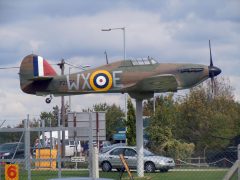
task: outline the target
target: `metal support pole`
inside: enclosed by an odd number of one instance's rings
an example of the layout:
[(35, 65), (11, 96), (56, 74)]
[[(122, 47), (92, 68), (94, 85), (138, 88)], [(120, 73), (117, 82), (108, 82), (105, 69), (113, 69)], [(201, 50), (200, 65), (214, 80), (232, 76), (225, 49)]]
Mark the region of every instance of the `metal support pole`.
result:
[(24, 152), (25, 166), (25, 170), (28, 170), (27, 160), (26, 162), (27, 158), (27, 152), (28, 154), (27, 150), (28, 152), (27, 139), (27, 119), (22, 120), (24, 121)]
[[(37, 153), (37, 149), (36, 152), (36, 157), (37, 155), (39, 160), (40, 158), (40, 147), (42, 147), (42, 143), (40, 139), (40, 131), (38, 131), (38, 140), (37, 144), (38, 154)], [(41, 120), (39, 120), (38, 123), (38, 128), (42, 127), (41, 126)], [(38, 164), (37, 168), (40, 168), (40, 161), (36, 164)]]
[[(60, 134), (60, 130), (58, 130), (58, 137), (57, 141), (58, 147), (57, 159), (58, 165), (58, 178), (61, 178), (61, 153), (60, 155), (61, 150), (61, 146), (60, 137), (61, 139)], [(60, 127), (60, 111), (58, 114), (58, 127)]]
[[(128, 104), (128, 95), (126, 92), (125, 97), (125, 115), (126, 123), (128, 120), (128, 106), (127, 108)], [(127, 133), (127, 125), (125, 128), (125, 134), (128, 134)], [(126, 135), (125, 143), (127, 146), (127, 135)]]
[(99, 146), (99, 115), (97, 111), (96, 113), (96, 144), (98, 148)]
[(27, 119), (24, 120), (25, 136), (25, 167), (28, 172), (28, 180), (31, 180), (31, 166), (30, 151), (30, 138), (29, 123), (29, 115), (27, 115)]
[(43, 129), (42, 132), (42, 142), (44, 149), (46, 147), (45, 140), (45, 130), (44, 132), (45, 125), (45, 121), (46, 120), (42, 119), (41, 124)]
[[(52, 138), (52, 131), (50, 131), (50, 139), (49, 143), (51, 144), (47, 144), (50, 146), (50, 166), (52, 169), (52, 151), (53, 147)], [(52, 127), (51, 118), (50, 120), (50, 129)]]
[[(61, 109), (62, 113), (61, 117), (62, 121), (62, 126), (65, 127), (65, 112), (64, 108), (65, 110), (64, 105), (64, 96), (60, 97), (62, 98), (62, 108)], [(64, 159), (65, 155), (65, 131), (62, 131), (62, 156)]]
[(89, 156), (88, 161), (89, 161), (88, 165), (89, 171), (89, 177), (93, 177), (93, 166), (92, 161), (93, 163), (93, 128), (92, 117), (92, 113), (89, 113), (89, 154), (88, 152)]
[(143, 152), (143, 121), (142, 117), (143, 113), (142, 99), (136, 99), (136, 132), (137, 150), (137, 174), (139, 177), (143, 177), (144, 175), (144, 169)]
[[(75, 150), (74, 149), (75, 153), (74, 151), (74, 156), (77, 156), (78, 152), (78, 143), (79, 141), (77, 137), (76, 139), (77, 133), (77, 132), (78, 131), (74, 130), (74, 136)], [(76, 127), (77, 123), (76, 119), (76, 115), (77, 114), (73, 113), (73, 127)], [(75, 165), (75, 169), (77, 169), (77, 164), (78, 164), (76, 161)], [(81, 150), (81, 143), (80, 145), (80, 152)]]
[[(122, 30), (123, 32), (123, 58), (125, 62), (126, 60), (126, 27), (118, 27), (116, 28), (102, 29), (102, 31), (107, 31), (118, 30)], [(125, 97), (125, 110), (126, 122), (127, 120), (127, 113), (128, 109), (127, 111), (127, 105), (128, 95), (126, 92)], [(127, 133), (127, 126), (125, 130)], [(127, 137), (125, 143), (127, 144)]]
[(123, 32), (123, 57), (125, 62), (126, 58), (126, 36), (125, 32), (126, 28), (124, 27), (121, 27), (117, 28), (112, 28), (106, 29), (102, 29), (102, 31), (107, 31), (118, 30), (122, 30)]
[(93, 148), (93, 153), (92, 157), (93, 155), (92, 161), (93, 159), (92, 163), (92, 167), (93, 171), (92, 170), (93, 175), (93, 177), (92, 175), (93, 179), (95, 179), (99, 178), (99, 171), (98, 156), (98, 147), (97, 149), (96, 144)]
[(124, 62), (126, 59), (126, 40), (125, 31), (125, 27), (122, 28), (123, 32), (123, 40), (124, 54)]

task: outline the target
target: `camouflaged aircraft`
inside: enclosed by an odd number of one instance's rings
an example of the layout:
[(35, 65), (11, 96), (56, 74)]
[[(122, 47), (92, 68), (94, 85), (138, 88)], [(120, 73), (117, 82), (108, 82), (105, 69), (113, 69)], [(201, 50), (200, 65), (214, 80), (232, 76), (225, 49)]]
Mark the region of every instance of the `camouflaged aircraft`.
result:
[[(25, 57), (21, 63), (19, 75), (20, 75), (20, 85), (23, 92), (30, 94), (43, 96), (48, 95), (60, 96), (65, 95), (73, 95), (95, 93), (129, 93), (130, 97), (143, 99), (152, 97), (154, 93), (169, 92), (175, 92), (182, 89), (190, 88), (200, 83), (209, 78), (213, 79), (216, 76), (221, 73), (221, 70), (213, 65), (211, 51), (210, 43), (209, 41), (210, 53), (210, 64), (209, 66), (197, 64), (181, 64), (159, 63), (152, 58), (131, 60), (126, 60), (115, 62), (91, 69), (67, 75), (57, 75), (57, 73), (47, 61), (40, 56), (32, 54)], [(47, 104), (51, 102), (51, 97), (46, 99)]]

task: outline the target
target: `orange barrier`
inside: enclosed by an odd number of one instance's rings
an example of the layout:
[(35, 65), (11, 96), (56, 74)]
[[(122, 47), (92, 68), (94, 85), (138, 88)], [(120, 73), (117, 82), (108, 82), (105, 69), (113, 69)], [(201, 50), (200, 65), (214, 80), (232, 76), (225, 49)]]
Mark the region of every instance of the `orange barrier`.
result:
[[(51, 149), (36, 149), (36, 160), (39, 159), (48, 159), (53, 158), (51, 159), (56, 159), (57, 155), (57, 150), (55, 149), (49, 150)], [(37, 161), (35, 162), (35, 166), (36, 168), (47, 169), (56, 169), (56, 160), (48, 160), (44, 161)]]

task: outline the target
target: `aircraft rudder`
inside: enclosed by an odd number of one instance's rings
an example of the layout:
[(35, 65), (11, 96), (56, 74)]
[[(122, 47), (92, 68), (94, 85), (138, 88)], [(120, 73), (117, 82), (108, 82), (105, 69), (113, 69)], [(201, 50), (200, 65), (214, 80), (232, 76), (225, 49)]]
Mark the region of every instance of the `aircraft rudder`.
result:
[(23, 58), (22, 62), (21, 62), (19, 75), (20, 77), (20, 85), (22, 90), (26, 93), (35, 94), (34, 91), (35, 88), (34, 87), (33, 82), (36, 81), (37, 78), (46, 77), (52, 77), (57, 75), (57, 74), (50, 64), (42, 57), (34, 54), (31, 54)]

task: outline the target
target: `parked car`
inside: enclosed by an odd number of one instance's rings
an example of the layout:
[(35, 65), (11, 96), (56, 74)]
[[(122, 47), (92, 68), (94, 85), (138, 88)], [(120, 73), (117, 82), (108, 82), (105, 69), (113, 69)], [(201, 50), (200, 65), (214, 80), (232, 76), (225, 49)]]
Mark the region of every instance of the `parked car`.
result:
[(24, 157), (24, 144), (20, 142), (21, 143), (17, 142), (13, 142), (9, 143), (5, 143), (0, 145), (0, 159), (23, 159)]
[[(112, 148), (112, 149), (106, 152), (99, 155), (99, 164), (104, 172), (108, 172), (112, 170), (114, 168), (118, 170), (120, 172), (123, 166), (119, 156), (121, 154), (123, 154), (128, 165), (130, 169), (136, 169), (137, 165), (137, 156), (136, 147), (123, 146), (119, 146), (119, 147)], [(155, 172), (155, 170), (159, 170), (162, 172), (166, 172), (170, 169), (174, 168), (175, 167), (175, 163), (173, 159), (171, 158), (156, 155), (149, 151), (145, 149), (144, 150), (144, 168), (146, 172)]]
[(111, 146), (112, 145), (110, 141), (102, 141), (100, 144), (100, 149), (106, 147)]
[(114, 148), (115, 147), (122, 146), (126, 146), (126, 144), (124, 143), (116, 143), (118, 144), (113, 144), (103, 147), (100, 149), (100, 153), (104, 153)]

